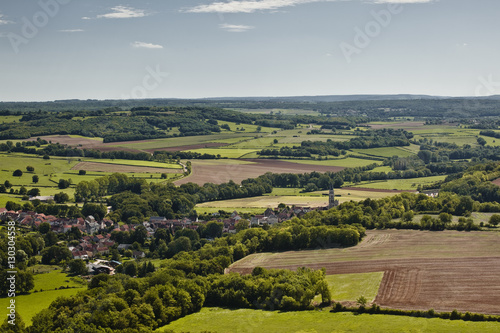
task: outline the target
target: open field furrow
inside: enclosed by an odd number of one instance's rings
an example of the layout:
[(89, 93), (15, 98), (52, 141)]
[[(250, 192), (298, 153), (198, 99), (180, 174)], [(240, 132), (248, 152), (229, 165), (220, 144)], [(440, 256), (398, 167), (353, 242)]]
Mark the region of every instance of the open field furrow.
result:
[(231, 180), (238, 183), (247, 178), (255, 178), (268, 172), (279, 173), (293, 173), (297, 174), (315, 171), (320, 172), (337, 172), (345, 168), (331, 166), (302, 164), (284, 161), (269, 159), (241, 159), (248, 164), (235, 164), (228, 160), (217, 160), (217, 163), (207, 165), (204, 161), (192, 160), (192, 175), (175, 182), (176, 186), (190, 182), (202, 185), (208, 182), (219, 184), (227, 182)]
[(294, 270), (300, 267), (309, 267), (315, 269), (325, 268), (327, 274), (349, 274), (385, 271), (375, 302), (381, 306), (394, 308), (427, 310), (432, 308), (438, 311), (451, 311), (455, 309), (462, 312), (466, 311), (491, 314), (500, 314), (500, 260), (499, 233), (473, 232), (468, 233), (451, 231), (439, 232), (432, 232), (384, 230), (367, 231), (367, 236), (358, 246), (342, 249), (337, 248), (307, 251), (291, 251), (280, 253), (263, 253), (250, 256), (233, 264), (228, 271), (249, 274), (256, 265), (267, 268), (290, 269)]

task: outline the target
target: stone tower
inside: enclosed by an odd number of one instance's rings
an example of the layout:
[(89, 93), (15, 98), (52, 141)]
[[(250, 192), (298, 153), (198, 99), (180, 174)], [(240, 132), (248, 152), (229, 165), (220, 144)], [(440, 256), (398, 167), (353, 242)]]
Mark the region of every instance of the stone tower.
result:
[(332, 185), (329, 191), (329, 200), (328, 209), (335, 207), (339, 205), (339, 201), (335, 199), (334, 189)]

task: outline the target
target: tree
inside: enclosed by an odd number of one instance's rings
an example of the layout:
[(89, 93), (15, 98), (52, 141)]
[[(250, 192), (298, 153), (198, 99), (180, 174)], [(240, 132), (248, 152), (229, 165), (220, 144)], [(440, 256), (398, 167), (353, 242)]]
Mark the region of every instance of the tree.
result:
[(70, 260), (68, 264), (70, 274), (77, 275), (84, 275), (88, 274), (88, 270), (86, 265), (84, 261), (80, 259), (73, 259), (75, 260)]
[(11, 211), (16, 211), (21, 210), (21, 205), (16, 203), (12, 201), (7, 201), (5, 207), (7, 210)]
[(356, 301), (359, 306), (361, 307), (365, 307), (368, 301), (366, 297), (362, 296), (360, 296)]
[(480, 137), (477, 138), (477, 143), (482, 146), (485, 146), (487, 142), (486, 141), (484, 138)]
[(46, 155), (43, 156), (43, 159), (46, 160), (50, 159), (50, 156), (46, 154)]
[(213, 238), (220, 237), (222, 236), (223, 224), (222, 222), (211, 221), (206, 224), (206, 226), (203, 237), (208, 238)]
[(23, 174), (22, 170), (18, 169), (17, 169), (13, 172), (13, 176), (16, 177), (21, 177)]
[(136, 276), (137, 274), (137, 265), (135, 261), (128, 261), (123, 264), (123, 272), (128, 275), (132, 277)]
[(243, 230), (248, 229), (250, 224), (248, 220), (246, 219), (240, 219), (235, 225), (236, 232), (239, 232)]
[(79, 170), (79, 173), (77, 174), (82, 175), (86, 175), (86, 171), (84, 170)]
[(10, 181), (6, 180), (4, 183), (5, 188), (8, 189), (12, 187), (12, 183), (11, 185)]
[(71, 259), (72, 258), (72, 254), (67, 247), (60, 245), (54, 245), (44, 249), (41, 251), (42, 259), (42, 264), (58, 264), (62, 261), (66, 261)]
[(104, 205), (100, 204), (89, 203), (85, 203), (83, 207), (82, 208), (81, 212), (84, 216), (88, 216), (91, 215), (95, 218), (100, 221), (106, 215), (107, 211), (106, 207)]
[(59, 189), (63, 189), (68, 188), (71, 184), (71, 180), (60, 179), (58, 183), (58, 187)]
[(27, 194), (27, 190), (24, 186), (21, 186), (20, 190), (19, 188), (19, 194), (21, 195), (25, 195)]
[(489, 221), (489, 225), (490, 224), (494, 226), (497, 226), (500, 222), (500, 215), (498, 214), (494, 214), (490, 217)]
[(33, 166), (27, 166), (26, 169), (28, 172), (34, 172), (34, 170), (35, 170)]
[(32, 182), (34, 183), (38, 183), (39, 181), (39, 176), (37, 175), (33, 175), (32, 178)]
[[(11, 317), (9, 314), (0, 327), (0, 331), (6, 333), (23, 333), (27, 332), (26, 327), (25, 329), (25, 324), (18, 312), (15, 309), (14, 312)], [(11, 320), (14, 319), (15, 317), (15, 320)]]
[(65, 192), (61, 192), (54, 195), (54, 201), (57, 203), (63, 204), (64, 203), (70, 200), (68, 194), (64, 193)]
[(49, 232), (51, 228), (50, 224), (46, 222), (42, 222), (44, 223), (41, 223), (39, 227), (39, 231), (41, 234), (45, 234)]
[(26, 193), (30, 196), (39, 196), (40, 194), (40, 190), (37, 188), (33, 188), (31, 189)]

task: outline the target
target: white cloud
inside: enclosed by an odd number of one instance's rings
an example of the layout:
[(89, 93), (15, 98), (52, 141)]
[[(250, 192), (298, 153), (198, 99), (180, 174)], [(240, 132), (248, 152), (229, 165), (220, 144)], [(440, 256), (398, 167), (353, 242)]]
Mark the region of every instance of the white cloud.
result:
[(227, 2), (216, 2), (206, 5), (201, 5), (185, 10), (186, 12), (195, 13), (211, 13), (215, 12), (220, 13), (252, 13), (256, 11), (267, 10), (275, 10), (284, 7), (293, 6), (306, 3), (325, 1), (329, 0), (244, 0), (242, 1), (234, 0)]
[(5, 19), (4, 20), (4, 15), (0, 13), (0, 25), (2, 25), (12, 23), (12, 22)]
[(98, 15), (97, 18), (107, 18), (111, 19), (122, 18), (135, 18), (148, 16), (149, 14), (146, 13), (145, 10), (132, 8), (133, 7), (123, 6), (117, 6), (111, 8), (112, 12), (110, 13), (105, 14), (101, 15)]
[[(183, 11), (190, 13), (253, 13), (257, 11), (273, 11), (285, 7), (295, 6), (308, 3), (327, 2), (342, 1), (340, 0), (231, 0), (227, 2), (218, 1), (205, 5), (201, 5), (186, 9)], [(397, 3), (401, 4), (420, 3), (427, 3), (435, 0), (370, 0), (368, 1), (376, 4), (389, 3)]]
[(66, 29), (64, 30), (57, 30), (60, 32), (66, 32), (70, 33), (79, 32), (84, 32), (84, 30), (82, 29)]
[(131, 42), (131, 46), (135, 48), (139, 48), (156, 49), (163, 49), (163, 46), (161, 45), (149, 43), (142, 42), (136, 41), (132, 43)]
[(242, 25), (224, 24), (220, 24), (219, 26), (220, 28), (229, 32), (245, 32), (249, 30), (256, 28), (252, 26)]

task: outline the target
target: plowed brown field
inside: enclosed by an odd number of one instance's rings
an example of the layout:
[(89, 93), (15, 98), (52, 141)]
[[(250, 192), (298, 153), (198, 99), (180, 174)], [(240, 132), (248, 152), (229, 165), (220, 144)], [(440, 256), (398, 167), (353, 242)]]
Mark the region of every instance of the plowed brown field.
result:
[(243, 159), (239, 160), (249, 164), (235, 164), (229, 163), (225, 164), (224, 160), (210, 161), (210, 165), (205, 161), (192, 160), (192, 175), (175, 182), (176, 186), (190, 182), (202, 185), (208, 182), (219, 184), (227, 182), (231, 180), (238, 183), (247, 178), (255, 178), (268, 172), (279, 173), (293, 173), (297, 174), (311, 172), (315, 171), (320, 172), (337, 172), (345, 168), (342, 167), (302, 164), (285, 161), (269, 159)]
[(251, 255), (237, 262), (230, 267), (230, 271), (249, 273), (256, 266), (293, 269), (304, 266), (318, 269), (324, 267), (328, 274), (341, 274), (385, 271), (384, 276), (375, 303), (387, 307), (403, 309), (417, 309), (426, 310), (432, 308), (438, 311), (449, 311), (456, 310), (500, 315), (500, 234), (492, 232), (472, 232), (468, 233), (448, 231), (443, 232), (399, 231), (394, 230), (380, 231), (367, 231), (367, 236), (358, 246), (345, 249), (331, 249)]

